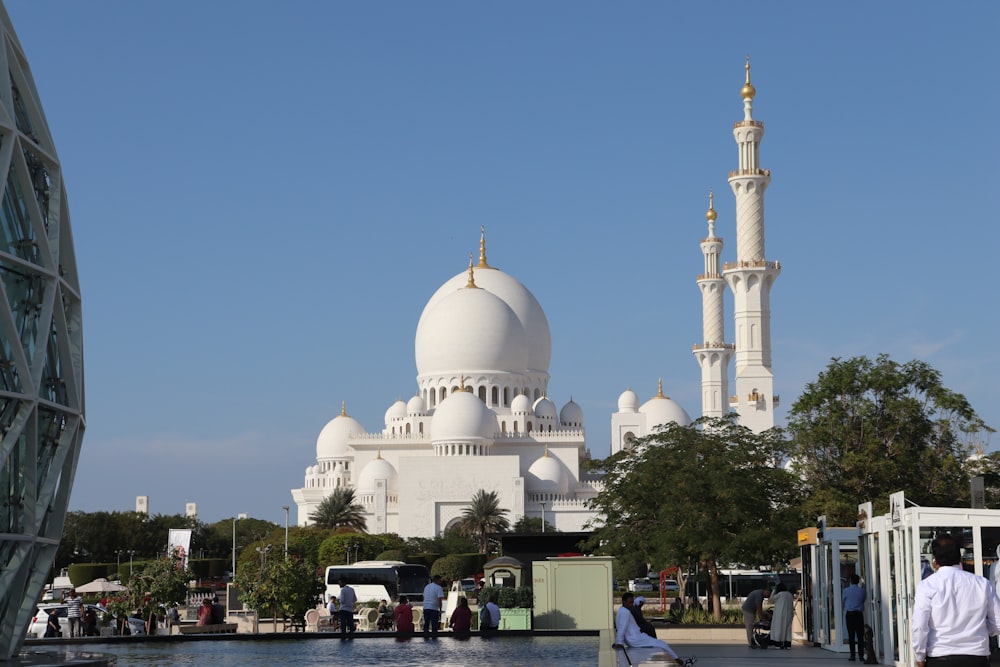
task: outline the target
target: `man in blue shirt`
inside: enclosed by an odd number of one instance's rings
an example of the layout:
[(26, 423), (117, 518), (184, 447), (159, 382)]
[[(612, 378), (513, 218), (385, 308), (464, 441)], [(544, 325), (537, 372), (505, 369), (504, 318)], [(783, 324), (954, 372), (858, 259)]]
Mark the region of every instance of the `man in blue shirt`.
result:
[(850, 576), (851, 585), (843, 590), (842, 597), (845, 614), (846, 628), (850, 651), (849, 660), (855, 661), (855, 643), (857, 643), (857, 653), (860, 660), (864, 663), (864, 605), (866, 597), (865, 589), (860, 586), (860, 578), (856, 573)]
[(339, 579), (340, 593), (340, 604), (339, 615), (341, 640), (347, 639), (349, 635), (352, 639), (355, 632), (354, 609), (357, 599), (354, 589), (348, 585), (346, 579), (342, 577)]

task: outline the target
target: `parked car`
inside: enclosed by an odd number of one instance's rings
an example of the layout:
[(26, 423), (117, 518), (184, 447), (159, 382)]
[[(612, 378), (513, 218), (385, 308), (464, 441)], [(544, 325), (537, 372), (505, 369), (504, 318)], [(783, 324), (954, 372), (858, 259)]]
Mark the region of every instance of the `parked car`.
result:
[[(27, 638), (43, 638), (45, 633), (49, 615), (54, 613), (58, 618), (63, 638), (68, 638), (70, 634), (69, 621), (67, 615), (68, 606), (63, 603), (44, 603), (39, 605), (26, 634)], [(131, 635), (145, 635), (145, 623), (141, 618), (129, 617), (127, 619)], [(87, 604), (83, 607), (95, 610), (99, 621), (107, 611), (103, 606), (91, 604)]]
[(628, 587), (629, 591), (634, 592), (650, 592), (654, 591), (652, 583), (649, 578), (638, 578), (636, 579), (629, 580)]
[(460, 580), (460, 584), (463, 591), (467, 593), (473, 592), (477, 590), (477, 584), (475, 578), (464, 578)]
[(672, 579), (664, 579), (662, 586), (662, 592), (668, 597), (678, 597), (680, 594), (680, 588), (678, 582)]

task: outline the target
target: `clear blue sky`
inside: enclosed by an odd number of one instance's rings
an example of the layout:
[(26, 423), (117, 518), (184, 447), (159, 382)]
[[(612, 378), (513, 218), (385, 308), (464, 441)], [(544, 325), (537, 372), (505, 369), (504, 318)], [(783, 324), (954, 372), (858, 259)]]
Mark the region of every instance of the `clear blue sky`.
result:
[(740, 119), (744, 56), (751, 54), (756, 118), (766, 123), (761, 163), (774, 177), (766, 196), (767, 256), (784, 267), (772, 294), (775, 385), (786, 410), (832, 358), (887, 353), (897, 360), (925, 359), (995, 427), (1000, 427), (995, 259), (1000, 245), (996, 198), (1000, 3), (584, 2), (73, 2), (6, 0), (33, 71), (65, 172), (83, 291), (88, 426), (70, 509), (128, 510), (145, 493), (155, 513), (180, 513), (193, 500), (207, 522), (242, 513), (279, 522), (315, 453), (315, 437), (343, 402), (368, 430), (377, 430), (391, 401), (416, 392), (413, 335), (424, 302), (443, 281), (462, 270), (486, 225), (490, 260), (532, 289), (548, 315), (553, 337), (550, 395), (559, 406), (572, 396), (584, 409), (593, 456), (608, 454), (610, 412), (627, 386), (648, 399), (663, 376), (665, 391), (698, 416), (700, 371), (690, 351), (702, 334), (698, 273), (708, 188), (714, 188), (727, 261), (735, 256), (733, 200), (725, 178), (738, 162), (731, 124)]

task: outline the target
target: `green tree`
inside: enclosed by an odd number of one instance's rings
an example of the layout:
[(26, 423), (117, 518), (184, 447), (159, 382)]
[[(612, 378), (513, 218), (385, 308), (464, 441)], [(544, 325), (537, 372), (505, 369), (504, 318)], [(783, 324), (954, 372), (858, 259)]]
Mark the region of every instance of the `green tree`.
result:
[(378, 535), (343, 531), (329, 536), (321, 544), (319, 550), (319, 565), (323, 567), (334, 565), (352, 563), (364, 560), (371, 560), (385, 550), (386, 542)]
[(237, 584), (241, 591), (240, 598), (244, 605), (261, 613), (272, 612), (274, 618), (286, 618), (302, 616), (319, 601), (323, 588), (321, 581), (316, 575), (316, 568), (314, 564), (296, 556), (282, 557), (280, 554), (267, 560), (263, 560), (260, 566), (255, 568), (247, 567), (241, 569), (237, 579)]
[[(543, 532), (543, 520), (539, 517), (533, 517), (523, 516), (513, 525), (512, 532), (517, 533), (538, 533)], [(557, 530), (546, 520), (544, 523), (544, 532), (556, 533), (561, 532)]]
[(786, 444), (777, 428), (758, 435), (736, 424), (734, 415), (719, 419), (702, 419), (687, 427), (671, 424), (648, 436), (635, 440), (629, 448), (589, 466), (605, 470), (604, 489), (589, 503), (604, 519), (587, 545), (609, 554), (639, 555), (647, 563), (677, 564), (702, 563), (708, 573), (715, 617), (721, 618), (718, 564), (782, 564), (795, 553), (795, 530), (802, 525), (798, 480), (781, 466)]
[(367, 529), (362, 506), (355, 503), (355, 492), (353, 488), (339, 487), (321, 501), (317, 508), (308, 516), (317, 527), (330, 529), (341, 528), (348, 528), (363, 532)]
[(846, 360), (832, 359), (826, 370), (806, 388), (789, 413), (788, 429), (792, 440), (793, 470), (802, 477), (809, 492), (803, 507), (811, 518), (825, 513), (829, 525), (854, 525), (859, 502), (873, 501), (877, 513), (888, 512), (888, 495), (903, 490), (907, 498), (921, 505), (950, 506), (969, 502), (968, 478), (962, 467), (972, 448), (973, 441), (989, 430), (962, 395), (943, 387), (940, 373), (924, 362), (914, 360), (901, 365), (882, 354), (873, 361), (863, 356)]
[(132, 615), (138, 611), (146, 620), (152, 612), (162, 613), (166, 607), (184, 604), (186, 599), (188, 583), (193, 577), (192, 572), (184, 566), (183, 558), (176, 551), (163, 557), (136, 564), (127, 583), (128, 589), (109, 600), (108, 609), (122, 622), (126, 616)]
[(509, 520), (504, 516), (510, 511), (500, 507), (499, 494), (495, 491), (478, 490), (473, 496), (470, 505), (462, 511), (461, 519), (458, 525), (459, 532), (464, 536), (477, 538), (480, 552), (485, 554), (489, 552), (489, 546), (488, 533), (508, 532), (510, 528)]

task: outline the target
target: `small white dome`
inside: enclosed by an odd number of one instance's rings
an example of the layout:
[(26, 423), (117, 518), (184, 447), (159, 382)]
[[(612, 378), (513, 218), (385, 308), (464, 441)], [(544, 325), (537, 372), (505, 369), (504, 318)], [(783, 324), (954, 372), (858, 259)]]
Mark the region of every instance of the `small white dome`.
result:
[(386, 411), (384, 420), (387, 425), (394, 420), (404, 419), (407, 415), (407, 405), (401, 399), (397, 399)]
[(317, 460), (343, 457), (347, 456), (347, 439), (354, 435), (359, 435), (365, 432), (363, 426), (357, 421), (346, 414), (346, 410), (343, 405), (341, 414), (326, 424), (317, 438)]
[(530, 467), (526, 479), (526, 489), (530, 491), (563, 495), (568, 492), (568, 479), (567, 472), (558, 458), (550, 456), (547, 450), (544, 455), (535, 461)]
[(571, 398), (569, 402), (564, 405), (560, 412), (560, 423), (565, 426), (582, 427), (584, 420), (583, 411), (581, 407), (577, 404)]
[(460, 391), (451, 394), (436, 408), (431, 427), (432, 442), (448, 442), (482, 440), (492, 440), (496, 430), (496, 422), (495, 415), (480, 399), (470, 392)]
[(398, 490), (398, 474), (395, 468), (379, 454), (379, 456), (365, 465), (360, 474), (356, 486), (358, 495), (373, 494), (375, 491), (375, 481), (379, 479), (383, 479), (387, 480), (387, 489), (390, 494), (395, 494)]
[(556, 420), (557, 416), (557, 410), (553, 401), (546, 396), (542, 396), (534, 403), (533, 408), (535, 417)]
[(518, 394), (511, 403), (511, 409), (512, 413), (528, 413), (532, 411), (531, 399), (526, 394)]
[(414, 395), (408, 402), (406, 406), (406, 412), (410, 415), (423, 415), (426, 411), (426, 407), (423, 398), (419, 395)]
[(646, 402), (638, 411), (646, 415), (646, 423), (647, 429), (650, 433), (657, 426), (674, 422), (682, 426), (689, 426), (692, 422), (691, 418), (679, 404), (666, 396), (658, 395)]
[(618, 412), (637, 412), (639, 408), (639, 399), (635, 392), (630, 389), (628, 389), (620, 395), (618, 401)]
[(524, 327), (512, 309), (501, 299), (487, 290), (475, 287), (466, 287), (456, 290), (425, 309), (418, 324), (415, 339), (415, 352), (418, 375), (447, 374), (492, 371), (523, 372), (527, 365), (527, 338)]

